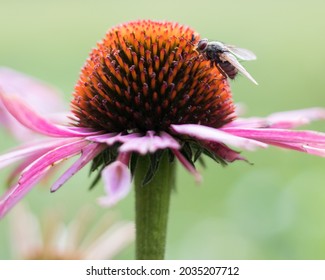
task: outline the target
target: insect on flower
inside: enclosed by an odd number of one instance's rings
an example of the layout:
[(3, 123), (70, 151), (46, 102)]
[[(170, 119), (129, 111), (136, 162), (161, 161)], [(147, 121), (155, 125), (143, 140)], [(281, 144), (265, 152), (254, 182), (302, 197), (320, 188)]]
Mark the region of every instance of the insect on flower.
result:
[(254, 53), (248, 50), (230, 45), (225, 44), (217, 41), (213, 41), (209, 42), (208, 39), (201, 39), (197, 45), (197, 51), (205, 56), (205, 58), (211, 62), (211, 68), (214, 65), (222, 72), (225, 77), (229, 77), (230, 79), (234, 79), (239, 72), (241, 73), (250, 80), (257, 85), (256, 81), (247, 71), (239, 62), (237, 58), (248, 61), (257, 59)]

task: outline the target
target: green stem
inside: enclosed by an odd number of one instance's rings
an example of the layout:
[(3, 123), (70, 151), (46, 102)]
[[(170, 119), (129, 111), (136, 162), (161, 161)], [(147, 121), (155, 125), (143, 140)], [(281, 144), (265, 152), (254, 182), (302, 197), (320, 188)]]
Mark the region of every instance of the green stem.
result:
[(148, 169), (150, 161), (149, 156), (138, 158), (135, 174), (136, 210), (136, 259), (143, 260), (155, 260), (164, 259), (167, 227), (169, 204), (171, 191), (173, 183), (175, 165), (169, 162), (168, 153), (164, 151), (164, 155), (161, 157), (158, 169), (150, 182), (144, 186), (142, 186), (142, 181)]

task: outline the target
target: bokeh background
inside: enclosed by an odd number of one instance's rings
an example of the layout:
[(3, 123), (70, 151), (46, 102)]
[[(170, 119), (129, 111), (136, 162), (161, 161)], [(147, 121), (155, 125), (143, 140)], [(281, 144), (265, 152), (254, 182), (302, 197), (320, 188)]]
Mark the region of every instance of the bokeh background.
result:
[[(130, 20), (143, 19), (172, 20), (191, 26), (204, 37), (230, 43), (253, 50), (259, 59), (244, 65), (258, 82), (257, 87), (242, 76), (231, 82), (235, 101), (246, 105), (246, 116), (265, 116), (273, 112), (320, 106), (325, 107), (325, 80), (324, 75), (325, 53), (325, 2), (321, 0), (227, 1), (176, 1), (172, 0), (156, 1), (99, 1), (80, 1), (0, 0), (0, 65), (7, 66), (29, 74), (54, 85), (63, 91), (67, 106), (81, 67), (90, 51), (110, 27)], [(177, 189), (173, 196), (171, 205), (166, 258), (171, 259), (325, 259), (325, 162), (322, 158), (291, 151), (271, 148), (244, 154), (254, 165), (238, 162), (224, 168), (208, 160), (206, 169), (199, 168), (204, 178), (203, 185), (195, 185), (193, 178), (178, 165)], [(63, 219), (67, 222), (75, 218), (84, 205), (93, 205), (99, 217), (108, 211), (114, 211), (119, 219), (134, 220), (134, 198), (132, 193), (112, 210), (102, 209), (96, 205), (96, 198), (104, 193), (101, 184), (90, 192), (87, 167), (55, 194), (50, 194), (48, 185), (36, 187), (24, 200), (36, 215), (47, 219), (45, 213), (60, 211)], [(0, 224), (0, 260), (13, 258), (9, 214)], [(0, 149), (3, 153), (17, 142), (6, 134), (4, 130), (0, 130)], [(134, 245), (117, 255), (117, 259), (133, 259)], [(316, 122), (307, 128), (325, 131), (324, 122)], [(2, 193), (5, 189), (5, 177), (9, 169), (0, 172)]]

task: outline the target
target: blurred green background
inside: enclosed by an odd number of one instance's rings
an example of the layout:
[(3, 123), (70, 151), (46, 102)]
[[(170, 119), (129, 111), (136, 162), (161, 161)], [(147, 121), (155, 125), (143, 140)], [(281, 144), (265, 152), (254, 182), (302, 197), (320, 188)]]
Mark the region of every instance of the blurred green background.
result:
[[(172, 20), (191, 26), (204, 37), (218, 40), (253, 50), (258, 57), (257, 61), (244, 63), (246, 67), (260, 85), (254, 85), (242, 76), (232, 82), (234, 100), (247, 106), (247, 116), (265, 116), (273, 112), (319, 106), (325, 107), (325, 80), (324, 75), (325, 51), (325, 2), (320, 0), (300, 1), (261, 1), (255, 0), (239, 1), (175, 1), (171, 0), (157, 1), (80, 1), (0, 0), (0, 65), (5, 65), (39, 78), (52, 84), (63, 90), (67, 104), (81, 68), (89, 52), (104, 35), (108, 28), (123, 22), (138, 19)], [(275, 148), (243, 153), (254, 165), (238, 162), (223, 168), (208, 160), (206, 169), (199, 168), (204, 178), (203, 185), (196, 186), (192, 177), (178, 165), (177, 189), (172, 198), (168, 232), (167, 259), (325, 259), (325, 160), (314, 156)], [(97, 208), (99, 216), (107, 211), (96, 206), (96, 198), (103, 194), (102, 185), (98, 185), (94, 191), (88, 191), (87, 167), (55, 194), (49, 194), (48, 187), (36, 187), (25, 199), (35, 213), (40, 216), (49, 211), (63, 211), (65, 221), (72, 220), (83, 205), (93, 204)], [(12, 258), (9, 225), (10, 213), (0, 224), (0, 259)], [(134, 199), (132, 193), (114, 208), (120, 219), (134, 220)], [(10, 148), (16, 142), (1, 130), (0, 151)], [(134, 246), (132, 246), (116, 257), (120, 259), (133, 259)], [(325, 131), (324, 122), (317, 122), (307, 128)], [(9, 169), (1, 171), (1, 192), (5, 190), (4, 181)]]

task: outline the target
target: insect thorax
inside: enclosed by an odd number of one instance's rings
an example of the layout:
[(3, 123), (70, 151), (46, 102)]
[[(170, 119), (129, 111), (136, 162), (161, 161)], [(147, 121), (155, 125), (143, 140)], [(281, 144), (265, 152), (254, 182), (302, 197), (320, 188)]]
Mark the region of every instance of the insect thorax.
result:
[(216, 61), (220, 60), (219, 55), (224, 52), (220, 45), (216, 44), (209, 44), (207, 47), (205, 52), (208, 59)]

